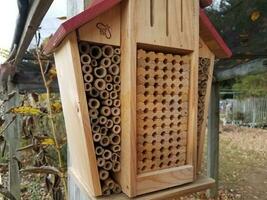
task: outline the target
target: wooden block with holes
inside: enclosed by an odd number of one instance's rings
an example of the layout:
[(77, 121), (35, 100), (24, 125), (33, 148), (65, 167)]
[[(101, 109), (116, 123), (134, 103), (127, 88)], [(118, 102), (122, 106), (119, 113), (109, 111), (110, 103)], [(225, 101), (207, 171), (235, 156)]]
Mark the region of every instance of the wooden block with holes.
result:
[(142, 195), (152, 199), (152, 195), (148, 193), (161, 191), (165, 189), (176, 191), (188, 191), (184, 184), (194, 185), (198, 178), (197, 174), (199, 170), (204, 139), (203, 134), (207, 116), (207, 109), (214, 55), (209, 48), (213, 48), (222, 55), (223, 51), (211, 41), (213, 31), (203, 32), (203, 37), (211, 46), (199, 49), (199, 25), (208, 28), (213, 27), (205, 21), (199, 24), (199, 0), (102, 0), (95, 1), (83, 12), (64, 23), (50, 40), (45, 50), (47, 52), (54, 52), (69, 144), (71, 163), (69, 167), (70, 175), (89, 196), (108, 196), (117, 193), (124, 192), (129, 198)]

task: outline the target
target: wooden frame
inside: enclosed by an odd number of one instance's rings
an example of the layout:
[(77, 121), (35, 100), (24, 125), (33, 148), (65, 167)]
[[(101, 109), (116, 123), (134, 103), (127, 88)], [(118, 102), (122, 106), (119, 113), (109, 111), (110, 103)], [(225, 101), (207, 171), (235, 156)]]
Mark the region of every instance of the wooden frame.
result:
[(203, 58), (207, 58), (210, 59), (210, 65), (208, 73), (208, 78), (207, 83), (206, 94), (204, 98), (204, 108), (203, 121), (201, 125), (200, 126), (200, 131), (198, 134), (199, 138), (198, 139), (198, 150), (197, 169), (198, 174), (201, 170), (203, 160), (203, 156), (204, 144), (206, 128), (208, 115), (209, 103), (210, 99), (211, 87), (213, 76), (214, 62), (215, 56), (210, 50), (201, 38), (199, 41), (199, 57)]
[[(191, 41), (185, 40), (184, 44), (179, 39), (180, 44), (174, 45), (165, 39), (161, 40), (162, 36), (158, 34), (157, 43), (152, 43), (141, 37), (140, 28), (147, 32), (142, 23), (138, 23), (133, 16), (139, 16), (136, 13), (137, 7), (148, 6), (142, 4), (147, 2), (138, 0), (122, 1), (122, 13), (121, 38), (122, 57), (121, 68), (122, 90), (121, 100), (122, 102), (122, 127), (122, 152), (121, 156), (122, 170), (118, 179), (122, 187), (123, 192), (130, 197), (154, 191), (175, 185), (182, 184), (193, 181), (196, 177), (196, 165), (197, 159), (196, 146), (197, 142), (196, 133), (197, 109), (197, 82), (196, 82), (198, 71), (198, 40), (199, 34), (197, 25), (198, 23), (198, 1), (188, 2), (187, 6), (195, 8), (191, 12), (191, 22), (194, 26), (186, 28), (192, 30), (187, 32), (186, 37), (191, 38)], [(139, 45), (146, 48), (157, 48), (168, 51), (181, 52), (189, 54), (191, 62), (189, 100), (188, 132), (187, 157), (187, 165), (171, 169), (162, 170), (161, 172), (157, 171), (137, 176), (137, 170), (136, 139), (137, 135), (136, 118), (136, 55), (136, 50)], [(167, 37), (171, 38), (175, 34), (177, 30), (170, 29), (173, 31), (168, 33)], [(161, 26), (165, 26), (165, 22), (159, 26), (155, 25), (159, 30)], [(166, 32), (158, 33), (166, 36)], [(187, 49), (179, 49), (184, 46)], [(160, 1), (155, 5), (159, 5)], [(150, 186), (153, 182), (153, 187)], [(160, 12), (157, 8), (157, 12)]]
[[(69, 113), (68, 115), (64, 115), (68, 140), (68, 144), (72, 161), (69, 169), (80, 182), (79, 184), (83, 186), (87, 193), (97, 196), (102, 194), (97, 166), (93, 141), (91, 131), (89, 115), (85, 95), (78, 48), (77, 39), (75, 32), (72, 32), (65, 40), (55, 54), (55, 60), (58, 74), (58, 78), (63, 108), (64, 113)], [(79, 156), (75, 155), (75, 152), (79, 152)]]

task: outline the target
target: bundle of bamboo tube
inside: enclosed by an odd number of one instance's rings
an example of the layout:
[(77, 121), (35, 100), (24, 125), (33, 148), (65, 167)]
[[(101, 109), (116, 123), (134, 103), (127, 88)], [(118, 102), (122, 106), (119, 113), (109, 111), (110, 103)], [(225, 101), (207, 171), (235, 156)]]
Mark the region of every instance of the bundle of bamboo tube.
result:
[(210, 59), (201, 57), (200, 59), (199, 57), (199, 69), (198, 88), (198, 133), (200, 134), (202, 127), (201, 128), (204, 118), (204, 114), (205, 102), (207, 87), (207, 82), (209, 78), (209, 75)]
[(120, 136), (121, 129), (120, 122), (120, 60), (120, 48), (115, 47), (108, 45), (103, 46), (99, 45), (90, 44), (87, 42), (80, 42), (79, 45), (80, 57), (84, 81), (84, 85), (87, 98), (90, 118), (97, 162), (103, 195), (109, 195), (112, 193), (121, 193), (121, 186), (115, 181), (114, 177), (115, 173), (119, 172), (121, 167), (120, 160), (120, 153), (121, 149), (120, 144), (121, 137)]

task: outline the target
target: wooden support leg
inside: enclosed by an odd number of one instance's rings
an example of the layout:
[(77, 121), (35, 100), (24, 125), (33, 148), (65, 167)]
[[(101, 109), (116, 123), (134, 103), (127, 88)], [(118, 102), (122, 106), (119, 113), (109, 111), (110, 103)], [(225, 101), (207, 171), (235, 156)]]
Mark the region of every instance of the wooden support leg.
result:
[(211, 95), (209, 112), (208, 127), (208, 147), (207, 170), (207, 176), (213, 178), (216, 182), (214, 188), (210, 189), (209, 192), (209, 196), (213, 198), (218, 196), (218, 178), (219, 158), (219, 102), (220, 98), (219, 89), (219, 82), (214, 82), (213, 84), (212, 82)]
[[(17, 153), (17, 149), (19, 146), (19, 134), (20, 126), (18, 116), (17, 118), (9, 127), (5, 135), (7, 141), (9, 152), (9, 190), (16, 199), (20, 199), (20, 180), (18, 164), (14, 157), (18, 157)], [(6, 108), (9, 109), (19, 104), (19, 95), (17, 94), (11, 99), (10, 99)], [(16, 90), (16, 86), (12, 84), (14, 83), (9, 82), (8, 85), (8, 93), (12, 92), (12, 91)], [(6, 119), (7, 123), (11, 121), (12, 120), (12, 116), (7, 116)]]

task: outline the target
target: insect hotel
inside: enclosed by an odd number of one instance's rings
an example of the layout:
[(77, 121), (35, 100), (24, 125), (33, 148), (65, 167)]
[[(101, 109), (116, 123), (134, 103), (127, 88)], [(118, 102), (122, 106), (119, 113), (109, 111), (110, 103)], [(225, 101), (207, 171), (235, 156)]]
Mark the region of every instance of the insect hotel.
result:
[(203, 11), (199, 11), (199, 0), (96, 0), (83, 12), (63, 23), (47, 45), (46, 52), (54, 52), (66, 126), (70, 154), (69, 173), (70, 179), (75, 182), (81, 193), (89, 198), (111, 195), (115, 196), (101, 198), (127, 199), (132, 196), (141, 199), (166, 199), (170, 197), (211, 187), (215, 181), (207, 178), (199, 182), (205, 129), (215, 54), (218, 58), (230, 56), (230, 51), (216, 31)]

